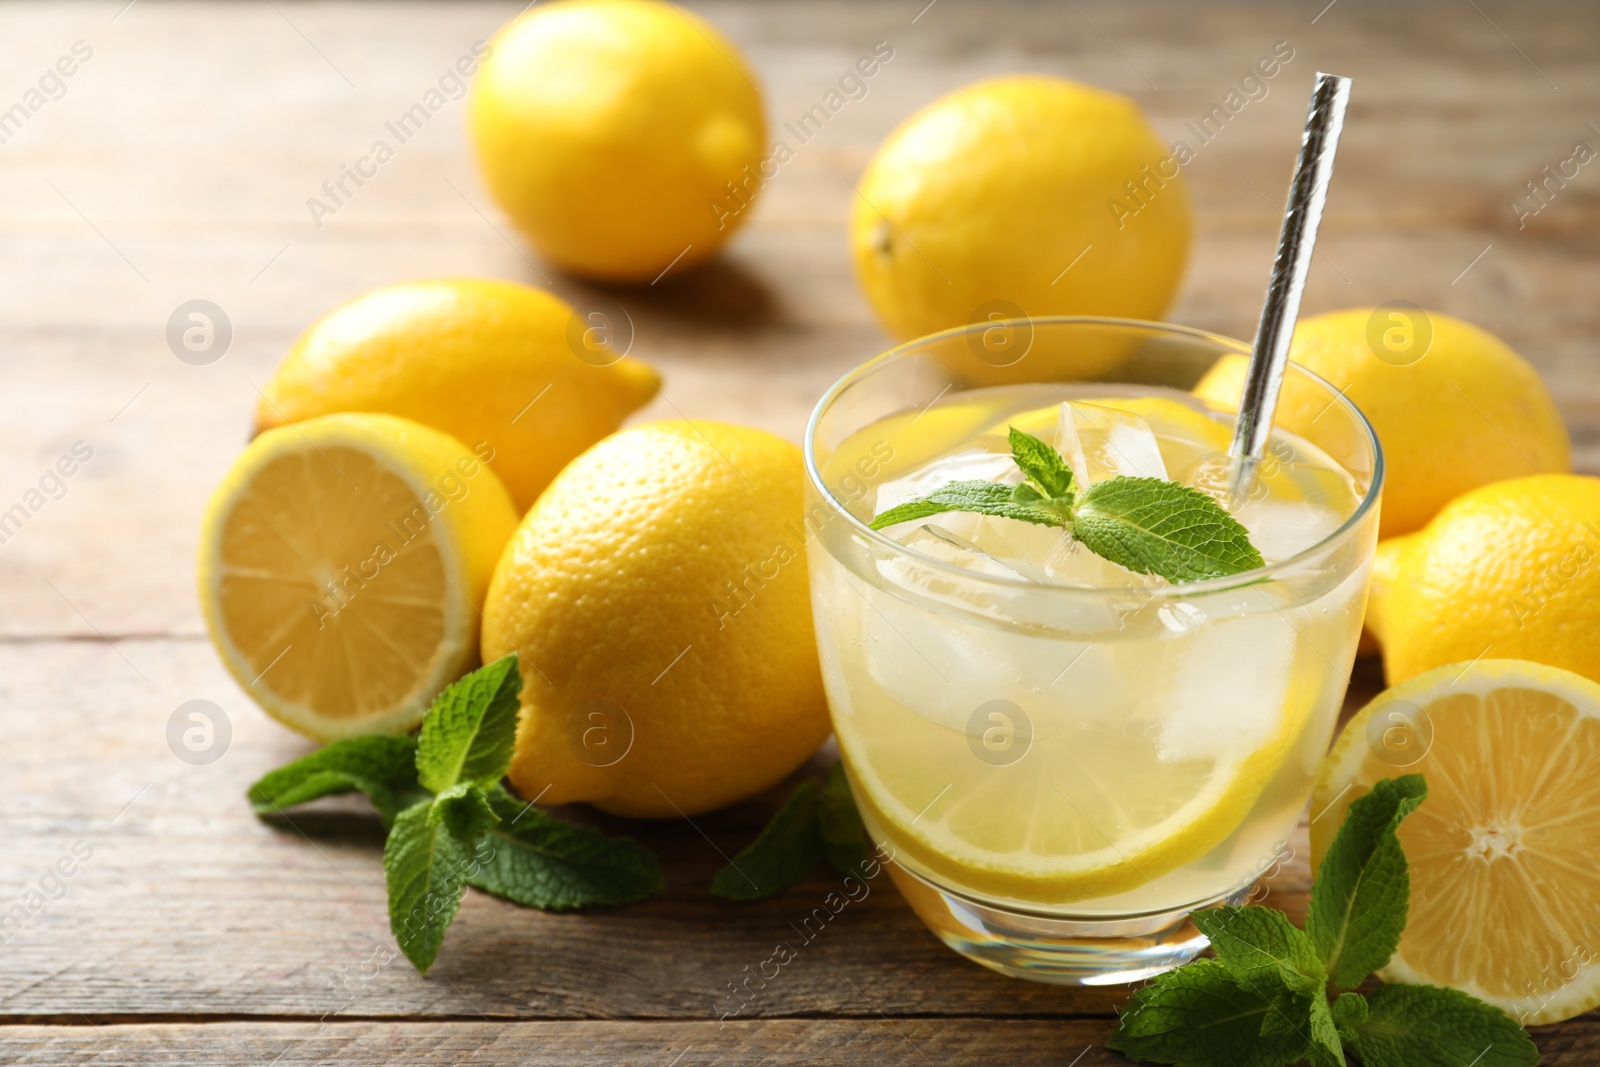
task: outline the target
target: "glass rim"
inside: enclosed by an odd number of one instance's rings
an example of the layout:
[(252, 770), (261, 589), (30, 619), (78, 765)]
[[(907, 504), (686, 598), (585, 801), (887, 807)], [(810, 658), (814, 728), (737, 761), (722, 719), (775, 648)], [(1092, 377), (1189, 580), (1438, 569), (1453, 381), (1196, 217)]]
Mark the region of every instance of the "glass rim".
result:
[(1031, 326), (1102, 326), (1144, 330), (1179, 335), (1216, 344), (1219, 348), (1249, 357), (1252, 347), (1242, 341), (1202, 329), (1176, 324), (1114, 317), (1057, 315), (986, 321), (942, 330), (895, 345), (851, 369), (827, 388), (808, 419), (802, 445), (807, 476), (831, 509), (851, 524), (854, 533), (877, 545), (963, 580), (1010, 590), (1045, 591), (1047, 596), (1102, 596), (1136, 591), (1154, 597), (1191, 596), (1223, 591), (1260, 582), (1277, 580), (1280, 575), (1353, 535), (1379, 499), (1386, 472), (1383, 448), (1369, 420), (1344, 392), (1301, 364), (1291, 364), (1293, 372), (1307, 377), (1333, 395), (1330, 405), (1339, 405), (1356, 420), (1373, 455), (1372, 477), (1357, 507), (1348, 518), (1324, 538), (1288, 558), (1247, 571), (1199, 581), (1155, 586), (1080, 586), (1044, 584), (1023, 578), (977, 572), (912, 549), (856, 517), (824, 482), (817, 465), (815, 442), (820, 419), (845, 389), (883, 365), (931, 344), (1009, 323), (1025, 323)]

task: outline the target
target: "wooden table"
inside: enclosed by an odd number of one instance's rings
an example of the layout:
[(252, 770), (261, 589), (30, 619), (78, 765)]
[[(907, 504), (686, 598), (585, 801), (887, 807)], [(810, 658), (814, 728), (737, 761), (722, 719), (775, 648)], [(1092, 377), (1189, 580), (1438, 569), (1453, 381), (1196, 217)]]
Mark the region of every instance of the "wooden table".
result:
[[(738, 1063), (1122, 1063), (1102, 1046), (1126, 990), (1070, 990), (1008, 980), (961, 960), (928, 935), (886, 883), (844, 911), (734, 1017), (732, 990), (829, 890), (822, 875), (765, 904), (729, 906), (707, 895), (711, 874), (772, 811), (780, 792), (702, 821), (628, 827), (662, 856), (668, 889), (643, 905), (596, 914), (551, 916), (471, 893), (427, 979), (390, 954), (377, 821), (357, 803), (327, 805), (289, 821), (259, 822), (241, 798), (251, 779), (309, 747), (260, 713), (221, 671), (196, 614), (191, 561), (202, 502), (243, 443), (256, 389), (294, 336), (318, 313), (370, 287), (413, 276), (462, 272), (525, 279), (575, 299), (598, 293), (526, 255), (474, 174), (453, 102), (320, 229), (304, 204), (462, 54), (518, 8), (510, 4), (171, 4), (109, 0), (0, 7), (0, 108), (7, 108), (63, 56), (90, 51), (0, 148), (0, 512), (12, 506), (78, 440), (94, 455), (0, 547), (0, 917), (22, 904), (26, 919), (0, 933), (0, 1062), (673, 1064)], [(719, 418), (760, 424), (795, 439), (824, 386), (886, 343), (849, 275), (845, 226), (853, 179), (882, 135), (915, 107), (978, 77), (1020, 70), (1059, 72), (1132, 94), (1168, 138), (1219, 102), (1259, 56), (1288, 40), (1294, 60), (1189, 166), (1200, 232), (1174, 320), (1244, 337), (1252, 332), (1312, 74), (1320, 68), (1354, 76), (1356, 88), (1307, 311), (1404, 299), (1469, 317), (1503, 336), (1542, 368), (1574, 432), (1579, 468), (1600, 472), (1600, 164), (1590, 164), (1520, 229), (1509, 201), (1581, 141), (1600, 148), (1600, 8), (1577, 4), (1164, 3), (978, 4), (965, 0), (786, 3), (695, 3), (746, 51), (765, 83), (773, 125), (804, 112), (877, 40), (891, 42), (895, 58), (767, 187), (750, 225), (716, 264), (650, 288), (610, 293), (637, 322), (636, 352), (664, 370), (665, 394), (639, 417)], [(227, 356), (205, 367), (176, 360), (163, 336), (172, 309), (193, 298), (215, 301), (233, 323)], [(232, 737), (220, 761), (192, 767), (168, 748), (168, 718), (192, 698), (223, 707)], [(1592, 1015), (1538, 1034), (1548, 1064), (1600, 1063), (1600, 1021)], [(1274, 878), (1271, 898), (1299, 917), (1309, 875), (1301, 857)], [(45, 873), (75, 849), (91, 854), (65, 879)], [(1374, 691), (1377, 669), (1359, 666), (1352, 700)]]

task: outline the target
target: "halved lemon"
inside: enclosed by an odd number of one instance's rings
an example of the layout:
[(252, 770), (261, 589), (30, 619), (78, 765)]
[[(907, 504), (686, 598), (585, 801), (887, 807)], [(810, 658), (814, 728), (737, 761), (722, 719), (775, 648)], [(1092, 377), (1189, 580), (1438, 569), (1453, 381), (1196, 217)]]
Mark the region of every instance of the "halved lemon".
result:
[(418, 724), (435, 694), (475, 663), (481, 608), (492, 571), (518, 520), (508, 493), (486, 462), (451, 436), (405, 419), (376, 413), (326, 416), (267, 431), (246, 447), (210, 500), (201, 529), (198, 573), (200, 602), (213, 641), (230, 673), (268, 713), (298, 731), (323, 741), (360, 734), (405, 732)]
[(1313, 797), (1312, 862), (1319, 865), (1350, 803), (1379, 779), (1418, 772), (1428, 780), (1429, 797), (1399, 828), (1412, 879), (1409, 916), (1397, 953), (1380, 975), (1387, 981), (1452, 986), (1495, 1004), (1528, 1026), (1564, 1020), (1600, 1006), (1600, 769), (1600, 685), (1572, 672), (1519, 660), (1487, 660), (1436, 668), (1382, 693), (1348, 723), (1324, 765)]

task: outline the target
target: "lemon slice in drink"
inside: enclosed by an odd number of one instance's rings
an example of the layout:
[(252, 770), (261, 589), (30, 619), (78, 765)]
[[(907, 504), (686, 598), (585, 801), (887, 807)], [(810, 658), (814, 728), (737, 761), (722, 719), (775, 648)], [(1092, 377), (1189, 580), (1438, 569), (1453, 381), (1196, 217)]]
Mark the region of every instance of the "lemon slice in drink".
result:
[(971, 764), (951, 763), (943, 753), (905, 744), (896, 760), (871, 762), (854, 756), (840, 735), (866, 813), (911, 861), (944, 883), (997, 899), (1043, 904), (1069, 903), (1132, 891), (1208, 853), (1237, 829), (1283, 761), (1285, 741), (1279, 736), (1239, 759), (1198, 758), (1176, 765), (1159, 759), (1151, 751), (1115, 753), (1114, 742), (1098, 758), (1035, 764), (1034, 773), (983, 773)]
[(1380, 976), (1389, 981), (1452, 986), (1499, 1006), (1527, 1026), (1562, 1021), (1600, 1005), (1600, 865), (1600, 685), (1574, 673), (1521, 660), (1488, 660), (1430, 670), (1382, 693), (1347, 724), (1322, 769), (1313, 799), (1312, 862), (1319, 865), (1349, 805), (1379, 779), (1418, 772), (1428, 780), (1429, 796), (1398, 830), (1410, 867), (1410, 911), (1398, 950)]
[(302, 733), (323, 741), (360, 734), (404, 732), (416, 726), (435, 694), (475, 663), (481, 607), (493, 568), (517, 521), (508, 492), (483, 460), (453, 437), (406, 419), (380, 414), (341, 414), (313, 419), (261, 433), (243, 452), (209, 502), (199, 542), (199, 595), (213, 641), (231, 674), (269, 714)]
[[(1028, 738), (1026, 751), (1013, 762), (986, 760), (979, 750), (988, 738), (937, 725), (902, 708), (841, 721), (837, 736), (865, 816), (908, 862), (946, 885), (995, 899), (1043, 905), (1068, 903), (1131, 892), (1207, 854), (1237, 831), (1288, 760), (1311, 765), (1303, 743), (1316, 696), (1315, 673), (1298, 655), (1288, 670), (1284, 704), (1252, 723), (1184, 737), (1183, 726), (1114, 712), (1096, 717), (1074, 716), (1073, 724)], [(1035, 728), (990, 717), (991, 728), (1003, 731)], [(1297, 807), (1305, 802), (1303, 791), (1282, 800)], [(1211, 717), (1201, 701), (1194, 710)], [(1296, 777), (1302, 790), (1309, 772)]]

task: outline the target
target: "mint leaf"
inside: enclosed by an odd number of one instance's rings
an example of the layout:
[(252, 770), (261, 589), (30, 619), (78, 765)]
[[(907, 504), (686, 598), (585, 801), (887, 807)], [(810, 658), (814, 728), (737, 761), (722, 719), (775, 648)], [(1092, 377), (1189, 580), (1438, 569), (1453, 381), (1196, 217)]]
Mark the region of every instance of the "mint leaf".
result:
[(506, 773), (513, 753), (521, 681), (514, 652), (469, 674), (446, 688), (434, 701), (423, 722), (417, 750), (417, 767), (421, 784), (434, 793), (442, 793), (461, 781), (487, 786), (498, 782)]
[(628, 837), (610, 837), (594, 829), (563, 822), (520, 800), (498, 785), (486, 793), (499, 823), (484, 836), (476, 872), (470, 872), (467, 881), (475, 887), (521, 905), (553, 911), (626, 904), (646, 898), (661, 888), (664, 882), (655, 856)]
[(1308, 1059), (1317, 1067), (1344, 1066), (1342, 1049), (1324, 996), (1326, 980), (1321, 961), (1308, 937), (1291, 923), (1281, 911), (1257, 906), (1235, 907), (1225, 906), (1194, 913), (1191, 918), (1208, 938), (1217, 957), (1240, 986), (1270, 1000), (1286, 990), (1293, 995), (1294, 1007), (1286, 1004), (1263, 1019), (1261, 1030), (1263, 1036), (1302, 1035), (1309, 1039)]
[(443, 824), (452, 835), (464, 844), (471, 845), (486, 832), (497, 825), (499, 820), (482, 787), (464, 782), (451, 787), (433, 800), (429, 815), (430, 824)]
[(458, 909), (472, 855), (470, 846), (453, 835), (442, 820), (433, 819), (433, 801), (423, 801), (403, 810), (396, 818), (383, 850), (391, 930), (405, 956), (424, 975), (438, 954), (445, 930)]
[(1221, 961), (1201, 959), (1159, 976), (1136, 993), (1131, 1004), (1121, 1015), (1107, 1047), (1138, 1060), (1187, 1067), (1282, 1067), (1309, 1055), (1307, 996), (1282, 985), (1263, 993), (1240, 985)]
[(358, 791), (367, 795), (386, 824), (391, 823), (400, 810), (424, 796), (418, 783), (415, 761), (417, 744), (414, 737), (368, 736), (339, 740), (264, 775), (249, 788), (246, 796), (257, 815), (267, 815), (326, 796)]
[(1015, 486), (979, 481), (958, 481), (877, 515), (869, 524), (875, 530), (956, 510), (1066, 528), (1093, 553), (1136, 572), (1158, 575), (1174, 583), (1207, 579), (1247, 571), (1265, 564), (1245, 528), (1210, 496), (1178, 482), (1155, 478), (1113, 477), (1076, 492), (1072, 471), (1060, 453), (1044, 441), (1009, 426), (1012, 459), (1027, 480)]
[(1247, 571), (1263, 565), (1262, 557), (1249, 540), (1248, 531), (1210, 496), (1180, 483), (1154, 478), (1118, 476), (1093, 484), (1078, 496), (1069, 531), (1094, 553), (1135, 572), (1156, 574), (1174, 583), (1201, 580)]
[(1034, 503), (1014, 498), (1014, 487), (1000, 483), (977, 481), (958, 481), (945, 486), (920, 499), (901, 504), (878, 515), (869, 524), (872, 529), (879, 530), (904, 522), (957, 511), (1004, 517), (1043, 525), (1062, 526), (1066, 522), (1062, 514), (1042, 503)]
[(1013, 459), (1017, 466), (1046, 498), (1063, 498), (1072, 494), (1074, 476), (1062, 455), (1054, 448), (1045, 442), (1013, 427), (1008, 427)]
[(1523, 1028), (1503, 1011), (1454, 989), (1417, 985), (1382, 985), (1368, 996), (1369, 1015), (1355, 1027), (1352, 1049), (1365, 1067), (1525, 1067), (1538, 1063), (1539, 1051)]
[(1368, 1019), (1369, 1009), (1366, 999), (1358, 993), (1347, 992), (1341, 994), (1331, 1006), (1331, 1016), (1342, 1042), (1348, 1045), (1353, 1042), (1355, 1031)]
[(818, 823), (817, 804), (818, 790), (815, 783), (807, 781), (800, 784), (782, 808), (766, 825), (753, 843), (738, 854), (714, 876), (711, 889), (713, 895), (730, 900), (747, 901), (765, 899), (793, 886), (806, 877), (824, 858), (823, 841)]
[(1331, 983), (1335, 989), (1351, 989), (1388, 962), (1398, 944), (1408, 913), (1409, 876), (1405, 855), (1396, 834), (1399, 823), (1425, 799), (1428, 790), (1421, 775), (1379, 780), (1365, 796), (1353, 801), (1315, 877), (1305, 928), (1325, 965)]
[(1264, 977), (1275, 986), (1313, 990), (1321, 995), (1325, 982), (1323, 966), (1309, 938), (1291, 923), (1281, 911), (1259, 906), (1234, 907), (1224, 906), (1195, 912), (1191, 918), (1210, 941), (1216, 956), (1236, 979), (1249, 988)]
[(842, 876), (866, 877), (864, 872), (871, 859), (866, 833), (851, 793), (842, 762), (834, 765), (817, 799), (817, 818), (825, 856), (833, 870)]
[(1341, 1039), (1325, 995), (1325, 985), (1318, 983), (1309, 1002), (1309, 1017), (1308, 1024), (1310, 1047), (1307, 1058), (1314, 1067), (1345, 1067), (1346, 1063)]

